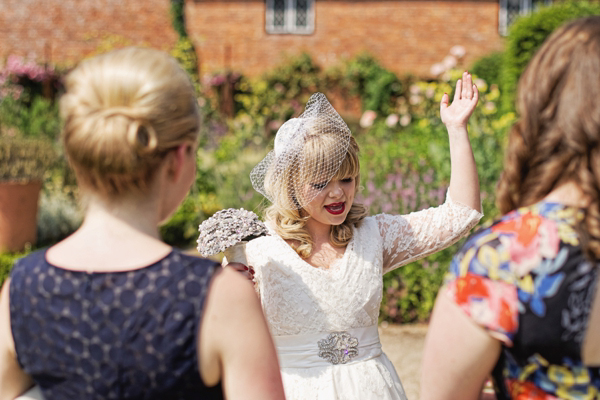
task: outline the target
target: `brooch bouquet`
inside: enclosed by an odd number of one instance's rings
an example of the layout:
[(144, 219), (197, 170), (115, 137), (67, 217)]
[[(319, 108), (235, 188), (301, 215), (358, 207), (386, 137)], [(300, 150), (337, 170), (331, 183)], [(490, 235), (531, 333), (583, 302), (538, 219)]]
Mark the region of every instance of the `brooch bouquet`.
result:
[(234, 262), (239, 262), (247, 266), (247, 260), (245, 254), (245, 245), (248, 241), (258, 237), (268, 235), (268, 231), (265, 225), (254, 212), (243, 209), (236, 209), (230, 208), (219, 211), (209, 218), (200, 224), (197, 250), (203, 256), (210, 256), (224, 251), (224, 258), (223, 263)]

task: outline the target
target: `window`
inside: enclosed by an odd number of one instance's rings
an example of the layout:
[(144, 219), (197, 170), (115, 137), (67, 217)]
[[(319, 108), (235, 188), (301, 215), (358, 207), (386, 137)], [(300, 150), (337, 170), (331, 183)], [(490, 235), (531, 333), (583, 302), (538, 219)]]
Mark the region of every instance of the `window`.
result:
[(281, 34), (311, 34), (314, 30), (314, 0), (266, 0), (266, 30), (268, 33)]
[(499, 34), (504, 35), (508, 34), (508, 29), (520, 15), (528, 14), (541, 5), (546, 5), (551, 3), (551, 0), (500, 0), (499, 15)]

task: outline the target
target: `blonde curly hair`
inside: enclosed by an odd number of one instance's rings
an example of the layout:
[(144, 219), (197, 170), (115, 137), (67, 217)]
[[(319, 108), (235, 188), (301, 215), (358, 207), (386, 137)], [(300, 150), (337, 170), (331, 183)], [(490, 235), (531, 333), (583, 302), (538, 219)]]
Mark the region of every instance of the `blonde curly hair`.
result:
[[(294, 250), (303, 258), (307, 258), (311, 255), (314, 243), (305, 226), (307, 221), (310, 217), (304, 209), (292, 209), (273, 204), (265, 210), (265, 217), (267, 221), (271, 222), (275, 230), (283, 239), (292, 241)], [(332, 225), (330, 233), (330, 241), (334, 246), (343, 247), (349, 243), (353, 236), (353, 227), (358, 225), (367, 215), (367, 210), (365, 206), (354, 202), (351, 207), (345, 220), (341, 225)], [(360, 176), (360, 168), (358, 156), (359, 148), (354, 138), (350, 136), (350, 142), (347, 153), (339, 169), (332, 179), (339, 180), (351, 177), (355, 179), (355, 191), (359, 190)], [(304, 148), (304, 156), (307, 162), (327, 162), (327, 155), (331, 146), (338, 146), (335, 142), (327, 141), (327, 135), (321, 134), (316, 134), (309, 137)], [(284, 191), (294, 190), (297, 185), (282, 185), (278, 189)], [(308, 176), (301, 178), (301, 182), (311, 182), (314, 177)], [(296, 194), (286, 194), (281, 197), (287, 198)], [(288, 171), (290, 178), (295, 175)]]

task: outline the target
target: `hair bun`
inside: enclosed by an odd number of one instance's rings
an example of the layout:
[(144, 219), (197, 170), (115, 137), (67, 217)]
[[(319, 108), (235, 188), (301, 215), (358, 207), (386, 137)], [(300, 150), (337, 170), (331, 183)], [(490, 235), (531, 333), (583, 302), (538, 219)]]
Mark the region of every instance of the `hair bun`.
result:
[(65, 78), (65, 93), (61, 99), (61, 114), (64, 120), (62, 136), (68, 158), (78, 175), (78, 181), (93, 189), (110, 196), (147, 187), (168, 150), (188, 141), (196, 141), (200, 120), (194, 88), (185, 72), (174, 59), (161, 51), (144, 48), (130, 47), (113, 51), (84, 61)]
[(158, 144), (158, 140), (156, 132), (152, 126), (148, 123), (141, 122), (140, 120), (134, 120), (129, 127), (127, 134), (127, 141), (136, 151), (140, 155), (149, 154), (156, 150)]
[(103, 119), (107, 120), (113, 117), (123, 117), (128, 120), (125, 137), (129, 146), (139, 155), (145, 155), (153, 152), (158, 147), (158, 138), (155, 130), (152, 126), (140, 113), (135, 111), (133, 108), (120, 106), (111, 108), (100, 111), (99, 119)]

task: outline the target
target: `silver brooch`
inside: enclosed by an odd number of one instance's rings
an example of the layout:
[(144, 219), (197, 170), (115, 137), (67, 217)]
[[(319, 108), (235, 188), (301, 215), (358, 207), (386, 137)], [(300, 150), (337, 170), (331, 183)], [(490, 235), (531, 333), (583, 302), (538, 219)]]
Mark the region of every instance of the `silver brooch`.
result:
[(347, 332), (343, 331), (341, 332), (334, 332), (329, 334), (326, 339), (318, 340), (319, 351), (318, 356), (330, 362), (335, 365), (340, 364), (344, 364), (358, 355), (358, 339), (352, 336)]

